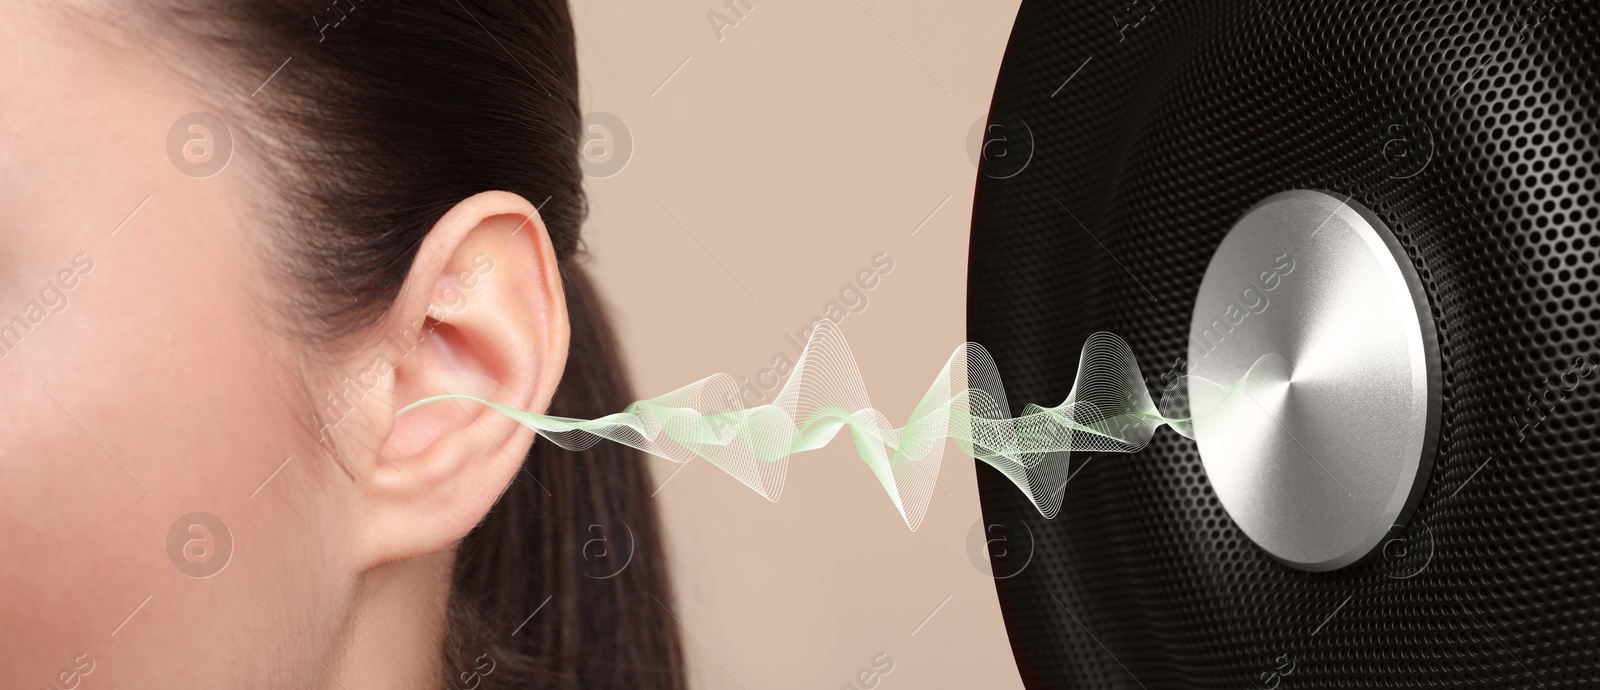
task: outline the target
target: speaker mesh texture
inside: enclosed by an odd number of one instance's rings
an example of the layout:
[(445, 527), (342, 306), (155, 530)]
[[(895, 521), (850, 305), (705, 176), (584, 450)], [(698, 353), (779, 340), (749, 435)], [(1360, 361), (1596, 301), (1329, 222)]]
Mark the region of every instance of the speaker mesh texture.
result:
[(1425, 285), (1443, 353), (1443, 419), (1433, 473), (1414, 517), (1370, 559), (1332, 573), (1304, 573), (1273, 562), (1234, 525), (1213, 493), (1193, 443), (1166, 429), (1139, 455), (1076, 456), (1059, 517), (1045, 521), (1003, 476), (979, 463), (980, 490), (991, 535), (1031, 533), (1031, 559), (1017, 575), (996, 581), (1017, 661), (1030, 688), (1600, 688), (1600, 380), (1597, 165), (1600, 4), (1584, 0), (1469, 3), (1121, 0), (1023, 3), (997, 81), (974, 207), (968, 310), (970, 336), (994, 354), (1014, 406), (1058, 403), (1070, 390), (1082, 341), (1097, 329), (1118, 333), (1130, 343), (1154, 392), (1182, 369), (1194, 296), (1212, 253), (1233, 223), (1254, 203), (1278, 191), (1311, 188), (1348, 194), (1377, 213), (1401, 240)]

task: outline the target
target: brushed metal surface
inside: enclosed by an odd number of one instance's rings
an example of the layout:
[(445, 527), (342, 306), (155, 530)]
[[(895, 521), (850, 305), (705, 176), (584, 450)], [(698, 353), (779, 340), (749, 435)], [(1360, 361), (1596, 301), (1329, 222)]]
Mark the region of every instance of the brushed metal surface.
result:
[(1189, 342), (1189, 386), (1195, 437), (1210, 483), (1225, 509), (1246, 535), (1277, 560), (1302, 570), (1329, 571), (1360, 561), (1378, 546), (1392, 527), (1408, 519), (1430, 472), (1438, 432), (1441, 383), (1436, 335), (1425, 294), (1404, 250), (1376, 215), (1347, 196), (1316, 190), (1295, 190), (1272, 195), (1248, 211), (1229, 232), (1213, 256), (1196, 297)]

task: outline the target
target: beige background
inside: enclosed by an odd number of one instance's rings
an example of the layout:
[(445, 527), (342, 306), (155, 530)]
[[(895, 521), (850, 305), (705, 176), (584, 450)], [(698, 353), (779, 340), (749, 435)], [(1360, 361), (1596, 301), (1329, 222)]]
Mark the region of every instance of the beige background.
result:
[[(965, 263), (975, 167), (965, 139), (986, 111), (1017, 1), (762, 0), (730, 10), (722, 0), (617, 3), (574, 1), (585, 109), (616, 114), (634, 138), (633, 152), (620, 174), (589, 180), (592, 210), (587, 232), (595, 272), (611, 305), (640, 396), (656, 395), (718, 371), (754, 379), (780, 354), (798, 355), (784, 335), (802, 330), (881, 251), (895, 264), (867, 294), (870, 304), (841, 323), (868, 382), (874, 405), (899, 424), (964, 337)], [(781, 501), (770, 503), (709, 464), (653, 461), (678, 590), (673, 612), (689, 632), (685, 646), (695, 688), (843, 688), (881, 653), (896, 664), (877, 688), (1020, 687), (991, 580), (970, 562), (965, 541), (980, 512), (971, 460), (950, 449), (924, 525), (914, 534), (842, 437), (827, 448), (795, 457)], [(707, 14), (714, 10), (737, 23), (716, 32)], [(605, 150), (595, 148), (590, 162), (605, 162)]]

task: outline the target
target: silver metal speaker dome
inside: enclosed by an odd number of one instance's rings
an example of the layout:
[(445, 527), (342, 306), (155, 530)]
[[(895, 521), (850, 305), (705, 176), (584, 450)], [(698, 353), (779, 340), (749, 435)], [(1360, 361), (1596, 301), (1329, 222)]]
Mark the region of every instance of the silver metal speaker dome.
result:
[(1419, 278), (1403, 248), (1379, 218), (1349, 197), (1316, 190), (1293, 190), (1268, 197), (1249, 210), (1228, 233), (1212, 257), (1195, 299), (1188, 352), (1195, 439), (1209, 480), (1221, 504), (1246, 535), (1275, 559), (1301, 570), (1328, 571), (1355, 563), (1374, 551), (1394, 526), (1408, 519), (1431, 469), (1439, 425), (1441, 386), (1439, 355), (1433, 320)]

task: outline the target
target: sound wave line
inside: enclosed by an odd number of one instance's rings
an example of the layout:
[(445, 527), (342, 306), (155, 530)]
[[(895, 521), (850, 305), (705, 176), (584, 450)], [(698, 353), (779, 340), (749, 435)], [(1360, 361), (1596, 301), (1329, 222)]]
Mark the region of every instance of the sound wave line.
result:
[(772, 403), (737, 409), (738, 387), (733, 377), (721, 372), (655, 398), (634, 402), (622, 411), (591, 420), (536, 414), (467, 395), (438, 395), (407, 405), (399, 414), (432, 402), (453, 399), (476, 402), (498, 410), (564, 448), (580, 452), (605, 439), (680, 463), (697, 458), (710, 462), (772, 502), (780, 498), (791, 455), (827, 446), (842, 429), (848, 428), (858, 454), (876, 476), (910, 529), (917, 530), (931, 501), (947, 438), (965, 454), (993, 466), (1024, 492), (1046, 519), (1059, 511), (1073, 452), (1137, 452), (1145, 447), (1159, 427), (1168, 426), (1186, 437), (1194, 438), (1191, 398), (1202, 401), (1207, 415), (1229, 413), (1239, 407), (1228, 404), (1249, 380), (1278, 369), (1282, 359), (1273, 354), (1259, 359), (1235, 385), (1223, 386), (1192, 376), (1179, 377), (1165, 388), (1160, 406), (1151, 400), (1132, 352), (1124, 341), (1111, 333), (1096, 332), (1083, 344), (1075, 383), (1063, 403), (1050, 408), (1028, 403), (1020, 416), (1012, 417), (997, 367), (983, 346), (969, 342), (958, 346), (903, 426), (896, 429), (886, 416), (871, 406), (861, 372), (838, 326), (825, 319), (815, 326), (796, 366)]

